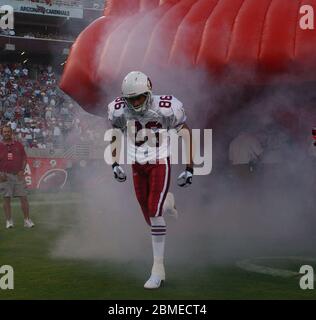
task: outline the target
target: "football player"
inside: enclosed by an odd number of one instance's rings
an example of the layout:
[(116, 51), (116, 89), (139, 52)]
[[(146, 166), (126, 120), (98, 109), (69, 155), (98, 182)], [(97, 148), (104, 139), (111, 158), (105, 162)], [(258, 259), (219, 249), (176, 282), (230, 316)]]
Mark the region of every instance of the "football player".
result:
[[(165, 280), (164, 254), (166, 231), (166, 224), (163, 214), (167, 211), (176, 214), (173, 195), (168, 192), (170, 180), (170, 143), (166, 136), (159, 141), (161, 132), (168, 133), (172, 128), (178, 132), (182, 129), (186, 129), (190, 133), (185, 137), (187, 153), (187, 166), (178, 178), (178, 186), (186, 187), (192, 184), (193, 171), (192, 148), (192, 139), (190, 130), (186, 123), (186, 116), (181, 102), (172, 95), (160, 96), (152, 94), (152, 84), (149, 78), (142, 72), (132, 71), (124, 79), (122, 85), (122, 96), (116, 99), (108, 105), (108, 117), (113, 127), (128, 133), (128, 155), (135, 160), (132, 165), (134, 187), (137, 199), (141, 207), (143, 215), (151, 229), (153, 254), (153, 265), (150, 277), (143, 287), (147, 289), (155, 289), (160, 287)], [(120, 182), (126, 181), (126, 175), (122, 167), (119, 163), (119, 151), (120, 147), (112, 148), (113, 162), (112, 166), (115, 179)], [(157, 141), (152, 144), (148, 130), (152, 132)], [(134, 126), (134, 132), (129, 126), (132, 122)], [(140, 134), (143, 129), (148, 133)], [(113, 134), (112, 144), (116, 139)]]

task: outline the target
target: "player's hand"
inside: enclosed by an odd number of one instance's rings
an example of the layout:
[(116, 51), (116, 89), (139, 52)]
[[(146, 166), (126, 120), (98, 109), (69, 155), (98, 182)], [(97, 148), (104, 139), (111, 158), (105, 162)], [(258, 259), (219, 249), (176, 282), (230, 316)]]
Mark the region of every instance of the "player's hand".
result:
[(125, 182), (126, 180), (126, 175), (123, 169), (119, 164), (115, 162), (112, 166), (113, 171), (114, 175), (114, 177), (117, 181), (121, 182)]
[(180, 174), (177, 180), (178, 185), (181, 187), (187, 187), (192, 184), (193, 172), (193, 168), (189, 167), (187, 167), (185, 171)]

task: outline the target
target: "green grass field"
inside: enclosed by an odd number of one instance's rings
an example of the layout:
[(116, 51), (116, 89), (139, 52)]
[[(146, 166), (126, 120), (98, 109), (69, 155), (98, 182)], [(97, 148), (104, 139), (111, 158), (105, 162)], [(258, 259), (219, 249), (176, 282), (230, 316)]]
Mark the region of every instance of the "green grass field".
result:
[[(21, 214), (17, 205), (13, 207), (14, 216), (16, 224), (14, 229), (8, 230), (4, 229), (4, 217), (0, 217), (0, 266), (6, 264), (14, 267), (15, 290), (0, 290), (0, 299), (316, 299), (316, 289), (304, 291), (299, 288), (299, 281), (297, 277), (287, 278), (276, 277), (244, 271), (238, 268), (235, 264), (227, 265), (207, 265), (201, 270), (196, 271), (189, 268), (168, 267), (168, 281), (164, 288), (154, 291), (147, 291), (142, 288), (148, 270), (144, 267), (143, 273), (144, 277), (135, 276), (133, 270), (140, 267), (135, 264), (120, 264), (101, 261), (70, 259), (60, 259), (51, 257), (50, 250), (56, 239), (69, 225), (75, 217), (71, 203), (53, 205), (56, 211), (63, 215), (63, 220), (68, 226), (55, 226), (47, 219), (51, 212), (52, 205), (38, 203), (32, 206), (33, 219), (36, 224), (35, 228), (30, 230), (23, 227)], [(62, 200), (66, 195), (36, 195), (30, 196), (31, 201)], [(294, 262), (274, 261), (279, 267), (291, 269), (297, 267)], [(77, 195), (67, 195), (67, 199), (76, 199)]]

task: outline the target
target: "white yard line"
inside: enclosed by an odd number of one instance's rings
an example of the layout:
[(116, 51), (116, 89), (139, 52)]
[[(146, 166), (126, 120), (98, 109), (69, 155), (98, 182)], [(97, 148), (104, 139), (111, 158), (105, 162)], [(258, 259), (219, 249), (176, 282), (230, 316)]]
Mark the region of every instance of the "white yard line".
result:
[[(276, 276), (284, 278), (291, 278), (301, 276), (300, 272), (296, 272), (288, 270), (269, 267), (260, 265), (257, 261), (268, 260), (286, 260), (299, 261), (307, 263), (316, 262), (316, 258), (308, 257), (285, 256), (277, 257), (261, 257), (239, 261), (236, 264), (238, 267), (246, 271), (258, 273), (267, 275)], [(314, 281), (316, 282), (316, 277)]]

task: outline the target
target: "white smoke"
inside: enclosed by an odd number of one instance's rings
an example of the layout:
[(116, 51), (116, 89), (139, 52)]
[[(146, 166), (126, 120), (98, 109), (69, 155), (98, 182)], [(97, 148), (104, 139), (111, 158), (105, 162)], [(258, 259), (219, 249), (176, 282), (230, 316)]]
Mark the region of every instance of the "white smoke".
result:
[[(175, 66), (161, 69), (154, 65), (146, 66), (141, 71), (148, 73), (153, 83), (155, 94), (173, 94), (183, 102), (188, 116), (188, 124), (195, 128), (214, 128), (214, 158), (212, 175), (193, 178), (193, 186), (184, 190), (176, 186), (176, 177), (183, 168), (179, 166), (174, 166), (171, 191), (175, 193), (179, 217), (178, 221), (167, 220), (168, 230), (166, 249), (167, 259), (169, 264), (186, 262), (190, 266), (205, 265), (209, 262), (221, 262), (249, 255), (263, 255), (272, 253), (293, 254), (314, 251), (313, 245), (315, 238), (315, 187), (312, 187), (315, 180), (315, 164), (306, 157), (307, 136), (311, 128), (310, 117), (312, 113), (305, 108), (316, 103), (313, 86), (303, 85), (298, 88), (274, 84), (264, 87), (233, 85), (223, 85), (212, 82), (207, 72), (202, 69)], [(150, 231), (144, 221), (134, 193), (130, 168), (124, 167), (129, 175), (126, 183), (118, 183), (113, 179), (111, 167), (104, 165), (104, 169), (95, 172), (91, 171), (91, 175), (102, 176), (102, 182), (94, 190), (86, 190), (82, 196), (84, 204), (77, 207), (76, 224), (62, 235), (52, 253), (55, 256), (89, 259), (102, 259), (121, 262), (151, 260), (151, 250)], [(275, 110), (286, 111), (300, 117), (300, 128), (306, 128), (306, 139), (299, 139), (291, 144), (286, 145), (287, 156), (271, 176), (268, 171), (255, 172), (250, 185), (245, 181), (238, 180), (230, 172), (228, 161), (228, 144), (240, 132), (248, 129), (249, 122), (255, 121), (256, 130), (259, 135), (265, 128), (267, 124), (275, 121)], [(154, 29), (149, 18), (144, 21), (134, 20), (142, 26), (133, 30), (133, 51), (127, 52), (126, 38), (130, 31), (119, 25), (123, 32), (118, 32), (109, 39), (107, 44), (110, 51), (102, 55), (105, 60), (102, 68), (112, 64), (113, 70), (98, 70), (102, 72), (119, 74), (118, 80), (128, 71), (141, 68), (140, 57), (145, 57), (148, 38), (141, 31)], [(118, 82), (111, 85), (109, 101), (120, 95), (120, 86)], [(125, 52), (126, 59), (118, 63), (115, 59), (121, 56), (121, 49)], [(274, 122), (278, 130), (286, 130), (278, 122)], [(133, 26), (132, 17), (124, 27)], [(156, 58), (151, 56), (150, 60), (154, 62)]]

